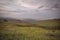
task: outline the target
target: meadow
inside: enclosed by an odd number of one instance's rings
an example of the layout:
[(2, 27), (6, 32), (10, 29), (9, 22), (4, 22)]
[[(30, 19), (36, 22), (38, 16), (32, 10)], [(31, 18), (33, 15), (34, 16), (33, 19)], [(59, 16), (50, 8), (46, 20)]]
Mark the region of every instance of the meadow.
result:
[(60, 19), (58, 20), (54, 19), (56, 20), (43, 20), (30, 23), (28, 22), (17, 22), (5, 21), (7, 20), (3, 21), (0, 21), (0, 40), (60, 40), (60, 27), (59, 22), (60, 24)]

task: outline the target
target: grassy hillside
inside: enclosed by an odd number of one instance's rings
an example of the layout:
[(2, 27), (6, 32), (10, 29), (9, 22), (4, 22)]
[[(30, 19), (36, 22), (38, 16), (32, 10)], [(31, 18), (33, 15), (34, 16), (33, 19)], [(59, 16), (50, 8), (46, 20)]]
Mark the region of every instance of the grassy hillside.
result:
[[(0, 24), (0, 40), (60, 40), (60, 30), (59, 30), (53, 27), (58, 27), (59, 26), (60, 28), (59, 22), (60, 24), (60, 20), (52, 20), (38, 21), (33, 23), (21, 22), (9, 22), (5, 20), (6, 21), (1, 21)], [(52, 27), (55, 29), (57, 30), (53, 30)], [(51, 28), (47, 30), (46, 28)], [(50, 29), (51, 29), (51, 30), (50, 31)]]
[(34, 25), (40, 27), (50, 29), (60, 29), (60, 19), (54, 19), (52, 20), (44, 20), (38, 21), (33, 23)]

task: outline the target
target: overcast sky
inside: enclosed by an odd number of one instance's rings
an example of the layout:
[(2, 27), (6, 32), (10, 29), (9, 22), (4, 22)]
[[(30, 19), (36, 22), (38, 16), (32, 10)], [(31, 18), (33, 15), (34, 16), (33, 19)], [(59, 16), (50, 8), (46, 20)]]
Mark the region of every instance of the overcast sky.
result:
[(29, 18), (32, 19), (30, 18), (35, 19), (43, 20), (46, 19), (53, 19), (60, 18), (60, 0), (0, 0), (0, 17), (6, 17), (11, 18), (22, 19)]

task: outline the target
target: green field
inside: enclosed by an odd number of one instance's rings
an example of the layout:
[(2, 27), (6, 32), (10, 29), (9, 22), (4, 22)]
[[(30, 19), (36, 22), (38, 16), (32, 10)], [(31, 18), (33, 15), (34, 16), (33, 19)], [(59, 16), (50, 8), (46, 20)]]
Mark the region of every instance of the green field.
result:
[(59, 31), (60, 27), (60, 24), (59, 26), (60, 20), (43, 20), (41, 21), (37, 21), (32, 23), (24, 22), (10, 22), (8, 21), (4, 22), (6, 21), (0, 22), (0, 40), (60, 40), (60, 29)]

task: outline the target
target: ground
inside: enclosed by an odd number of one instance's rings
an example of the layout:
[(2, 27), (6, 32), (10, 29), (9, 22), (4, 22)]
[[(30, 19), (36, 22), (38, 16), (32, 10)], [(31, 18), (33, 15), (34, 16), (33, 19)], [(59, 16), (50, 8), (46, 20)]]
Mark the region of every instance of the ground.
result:
[(60, 27), (60, 24), (59, 26), (60, 20), (48, 20), (50, 21), (46, 20), (48, 21), (39, 21), (31, 23), (25, 22), (27, 23), (23, 22), (10, 22), (6, 21), (0, 22), (0, 40), (60, 40), (60, 29), (59, 31)]

